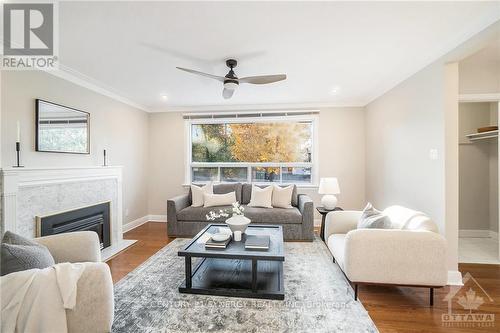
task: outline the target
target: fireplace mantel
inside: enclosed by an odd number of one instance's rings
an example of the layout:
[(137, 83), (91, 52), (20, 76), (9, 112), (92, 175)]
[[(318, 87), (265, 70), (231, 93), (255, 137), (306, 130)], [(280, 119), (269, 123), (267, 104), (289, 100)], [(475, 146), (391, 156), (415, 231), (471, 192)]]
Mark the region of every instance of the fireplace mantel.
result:
[(27, 237), (35, 237), (35, 216), (71, 209), (104, 201), (111, 201), (111, 249), (102, 257), (109, 257), (109, 252), (118, 249), (122, 250), (124, 245), (122, 233), (122, 166), (91, 166), (89, 167), (59, 167), (37, 168), (8, 168), (0, 170), (2, 204), (1, 208), (1, 232), (8, 230), (15, 232)]

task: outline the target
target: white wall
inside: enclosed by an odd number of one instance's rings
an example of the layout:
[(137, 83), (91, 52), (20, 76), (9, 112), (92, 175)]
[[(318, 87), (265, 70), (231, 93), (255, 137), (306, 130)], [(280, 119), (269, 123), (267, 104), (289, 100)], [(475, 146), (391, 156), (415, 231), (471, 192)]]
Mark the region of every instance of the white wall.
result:
[(459, 90), (461, 94), (475, 94), (500, 93), (500, 39), (496, 39), (481, 50), (466, 58), (459, 62), (459, 68), (460, 77), (459, 81)]
[[(365, 202), (364, 160), (365, 156), (364, 112), (362, 108), (328, 108), (320, 110), (319, 123), (319, 177), (333, 176), (338, 177), (342, 193), (339, 196), (339, 205), (345, 209), (361, 209)], [(150, 146), (149, 171), (150, 180), (149, 185), (149, 214), (162, 215), (166, 214), (166, 203), (167, 199), (185, 192), (183, 187), (186, 157), (184, 123), (181, 113), (152, 113), (149, 117), (149, 138)], [(318, 205), (321, 197), (317, 194), (317, 188), (312, 189), (301, 189), (300, 193), (308, 193)]]
[[(458, 164), (458, 147), (456, 152), (446, 150), (445, 136), (452, 139), (459, 126), (445, 126), (445, 122), (453, 123), (454, 119), (448, 119), (447, 109), (455, 107), (448, 101), (454, 99), (456, 105), (458, 98), (458, 66), (445, 66), (442, 61), (438, 61), (425, 68), (366, 106), (366, 198), (377, 207), (382, 209), (390, 205), (398, 204), (425, 212), (436, 222), (440, 231), (448, 240), (448, 266), (450, 271), (457, 271), (458, 211), (455, 215), (447, 211), (447, 205), (453, 205), (453, 190), (448, 190), (448, 185), (453, 183), (450, 179), (456, 178), (458, 187), (458, 168), (447, 171), (445, 161), (451, 156), (456, 156)], [(431, 150), (438, 154), (435, 159), (431, 157)], [(449, 198), (445, 197), (445, 193), (450, 193)]]
[[(8, 168), (15, 164), (16, 121), (20, 121), (22, 135), (21, 139), (22, 163), (27, 167), (80, 166), (89, 166), (102, 165), (102, 149), (106, 147), (110, 164), (123, 166), (123, 196), (124, 224), (147, 214), (147, 174), (146, 170), (148, 153), (148, 115), (144, 112), (44, 72), (34, 71), (3, 71), (1, 79), (1, 155), (2, 167)], [(91, 116), (91, 155), (83, 155), (35, 152), (34, 147), (35, 136), (34, 132), (35, 102), (36, 97), (89, 112)], [(126, 209), (130, 213), (125, 216)]]
[[(426, 68), (384, 95), (366, 106), (366, 181), (367, 200), (372, 201), (376, 207), (384, 208), (390, 205), (398, 204), (426, 212), (434, 219), (443, 234), (445, 229), (444, 212), (444, 134), (444, 117), (442, 112), (444, 96), (442, 87), (444, 74), (442, 66), (436, 64)], [(431, 149), (437, 149), (437, 160), (432, 160), (429, 155)]]

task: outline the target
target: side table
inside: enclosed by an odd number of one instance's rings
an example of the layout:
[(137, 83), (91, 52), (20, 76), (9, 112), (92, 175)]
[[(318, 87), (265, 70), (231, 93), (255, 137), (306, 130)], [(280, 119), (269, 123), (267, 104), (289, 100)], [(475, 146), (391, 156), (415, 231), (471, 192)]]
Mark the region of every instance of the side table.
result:
[(321, 206), (317, 206), (316, 209), (322, 216), (321, 227), (320, 232), (320, 236), (323, 241), (325, 241), (324, 234), (325, 224), (326, 216), (329, 212), (336, 211), (342, 211), (344, 210), (340, 207), (336, 207), (336, 208), (332, 210), (328, 210)]

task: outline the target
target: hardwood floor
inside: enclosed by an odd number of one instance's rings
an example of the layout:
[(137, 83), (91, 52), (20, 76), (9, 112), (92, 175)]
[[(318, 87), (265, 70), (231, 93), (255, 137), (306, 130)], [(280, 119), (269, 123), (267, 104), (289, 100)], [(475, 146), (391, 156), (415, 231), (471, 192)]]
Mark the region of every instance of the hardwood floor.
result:
[(173, 240), (173, 238), (167, 236), (166, 223), (158, 222), (148, 222), (124, 234), (124, 239), (132, 239), (138, 241), (133, 245), (107, 262), (111, 270), (114, 284), (122, 278), (137, 267), (155, 253)]
[[(429, 290), (421, 288), (387, 287), (377, 286), (359, 286), (359, 298), (375, 323), (380, 332), (445, 332), (449, 333), (460, 332), (500, 332), (500, 265), (462, 264), (458, 267), (463, 275), (469, 272), (494, 301), (490, 302), (485, 295), (481, 294), (484, 302), (477, 312), (495, 314), (494, 327), (444, 327), (442, 323), (442, 315), (448, 312), (447, 302), (443, 300), (451, 289), (447, 287), (435, 290), (434, 307), (429, 307)], [(108, 262), (115, 283), (175, 238), (167, 237), (166, 224), (162, 223), (149, 222), (123, 235), (127, 239), (138, 239), (137, 243), (125, 251), (119, 254)], [(476, 292), (480, 293), (479, 288), (475, 288)]]

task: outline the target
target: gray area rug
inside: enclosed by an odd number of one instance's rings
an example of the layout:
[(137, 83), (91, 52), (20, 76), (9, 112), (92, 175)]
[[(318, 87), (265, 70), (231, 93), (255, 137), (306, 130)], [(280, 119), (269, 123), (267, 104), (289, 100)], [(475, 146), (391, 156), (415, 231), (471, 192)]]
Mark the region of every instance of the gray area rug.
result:
[(360, 302), (354, 301), (353, 292), (337, 265), (332, 262), (332, 258), (325, 244), (317, 238), (314, 242), (285, 242), (285, 261), (284, 266), (285, 300), (280, 301), (183, 294), (178, 293), (178, 286), (184, 279), (184, 258), (177, 256), (177, 251), (189, 241), (185, 239), (176, 239), (154, 255), (115, 285), (115, 315), (113, 332), (294, 332), (377, 332), (375, 325)]

